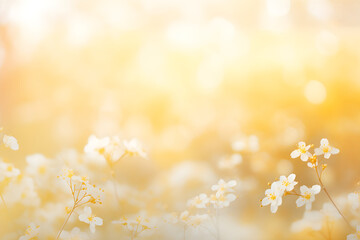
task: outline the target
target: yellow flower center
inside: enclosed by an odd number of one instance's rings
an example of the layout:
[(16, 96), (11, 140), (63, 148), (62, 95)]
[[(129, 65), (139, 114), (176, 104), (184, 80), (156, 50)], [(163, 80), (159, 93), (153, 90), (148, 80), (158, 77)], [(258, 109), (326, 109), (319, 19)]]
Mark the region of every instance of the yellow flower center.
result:
[(330, 148), (329, 146), (324, 146), (323, 148), (323, 152), (326, 152), (324, 153), (329, 152)]
[(306, 147), (304, 146), (300, 146), (302, 147), (299, 147), (300, 152), (303, 154), (307, 152)]
[(11, 172), (11, 170), (12, 172), (14, 168), (12, 167), (14, 166), (9, 165), (7, 167), (7, 171)]
[(271, 200), (275, 200), (276, 199), (276, 195), (275, 195), (271, 193), (271, 194), (268, 195), (268, 198)]
[(290, 182), (286, 180), (284, 182), (283, 180), (283, 185), (287, 187), (288, 186), (290, 185)]
[(310, 194), (308, 194), (304, 195), (304, 197), (305, 199), (310, 200), (311, 196)]
[(38, 168), (38, 172), (41, 174), (45, 174), (46, 172), (46, 166), (41, 166)]
[(88, 217), (88, 219), (91, 223), (94, 219), (96, 217), (94, 215), (90, 215), (92, 216)]

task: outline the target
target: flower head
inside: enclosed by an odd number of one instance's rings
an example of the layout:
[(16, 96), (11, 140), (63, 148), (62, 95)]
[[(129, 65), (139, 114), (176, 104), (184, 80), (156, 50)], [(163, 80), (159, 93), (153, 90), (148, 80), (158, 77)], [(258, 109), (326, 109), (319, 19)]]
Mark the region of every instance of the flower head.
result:
[(95, 216), (92, 212), (91, 208), (87, 206), (87, 207), (84, 208), (84, 212), (83, 213), (79, 215), (79, 220), (85, 223), (89, 224), (90, 228), (90, 231), (93, 233), (95, 233), (96, 228), (95, 230), (96, 225), (100, 226), (103, 224), (103, 220), (100, 218)]
[(311, 168), (316, 168), (318, 166), (318, 162), (317, 157), (315, 154), (313, 155), (310, 157), (309, 156), (309, 161), (307, 162), (307, 166)]
[(209, 203), (210, 200), (206, 194), (200, 194), (200, 195), (193, 198), (188, 201), (188, 205), (191, 206), (198, 208), (206, 208), (208, 203)]
[(329, 143), (328, 139), (324, 138), (320, 140), (320, 147), (315, 149), (315, 154), (318, 155), (324, 155), (324, 158), (329, 159), (332, 154), (337, 154), (341, 151), (340, 150), (336, 148), (329, 145)]
[(124, 141), (123, 143), (125, 148), (125, 152), (129, 154), (131, 156), (136, 156), (138, 155), (144, 158), (146, 158), (146, 154), (141, 144), (137, 139), (134, 138), (129, 141), (125, 140)]
[(264, 198), (263, 199), (261, 205), (264, 206), (271, 205), (271, 212), (274, 213), (276, 212), (278, 208), (282, 203), (282, 197), (283, 193), (281, 189), (281, 185), (279, 181), (275, 182), (273, 182), (270, 189), (267, 189), (265, 192), (266, 197)]
[(24, 235), (19, 238), (19, 240), (26, 240), (37, 239), (38, 233), (39, 235), (40, 226), (35, 224), (36, 223), (30, 223), (30, 225), (26, 228), (25, 233)]
[(308, 151), (310, 149), (311, 145), (306, 145), (306, 143), (304, 142), (299, 142), (298, 145), (298, 149), (295, 150), (291, 152), (290, 156), (292, 157), (290, 158), (296, 158), (300, 156), (300, 159), (303, 161), (307, 161), (310, 156), (311, 158), (312, 154)]
[(279, 179), (280, 185), (281, 192), (282, 191), (291, 191), (295, 188), (294, 187), (298, 182), (295, 181), (296, 174), (290, 174), (288, 177), (284, 176), (280, 176), (280, 181)]
[(321, 187), (318, 185), (314, 185), (310, 188), (304, 185), (300, 187), (301, 194), (300, 192), (300, 196), (301, 195), (296, 201), (297, 207), (302, 207), (300, 206), (306, 205), (306, 210), (311, 210), (312, 204), (315, 200), (315, 195), (316, 195), (321, 191)]
[(4, 135), (3, 138), (3, 142), (5, 146), (6, 147), (11, 149), (15, 151), (17, 151), (19, 148), (19, 146), (16, 138), (12, 136)]
[(222, 179), (221, 178), (218, 182), (218, 184), (212, 186), (211, 189), (213, 191), (217, 191), (216, 194), (218, 196), (219, 196), (225, 193), (234, 192), (233, 186), (234, 188), (237, 184), (235, 180), (232, 180), (228, 182), (226, 182)]

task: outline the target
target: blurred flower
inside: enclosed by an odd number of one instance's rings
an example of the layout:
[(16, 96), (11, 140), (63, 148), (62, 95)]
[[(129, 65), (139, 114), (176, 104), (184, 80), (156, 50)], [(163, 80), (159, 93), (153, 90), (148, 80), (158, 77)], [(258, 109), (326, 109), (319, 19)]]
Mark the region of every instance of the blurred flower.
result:
[(36, 223), (30, 223), (30, 224), (25, 231), (25, 234), (18, 239), (21, 240), (28, 240), (37, 239), (38, 233), (39, 235), (40, 226), (35, 224)]
[(14, 165), (10, 163), (7, 163), (0, 161), (0, 182), (4, 180), (6, 178), (14, 178), (20, 175), (20, 170), (14, 167)]
[(18, 142), (17, 142), (16, 138), (12, 136), (4, 135), (3, 138), (3, 142), (5, 146), (6, 147), (12, 149), (12, 150), (17, 151), (19, 148)]
[(74, 227), (71, 231), (72, 232), (64, 231), (62, 233), (60, 239), (63, 240), (84, 240), (89, 239), (88, 235), (86, 233), (82, 232), (81, 231), (78, 227)]
[(226, 182), (222, 179), (220, 179), (217, 185), (213, 185), (211, 188), (212, 191), (216, 191), (216, 195), (217, 197), (226, 193), (230, 192), (234, 192), (233, 186), (234, 188), (237, 184), (235, 180), (232, 180), (228, 182)]
[(209, 201), (213, 204), (214, 208), (220, 208), (229, 207), (230, 203), (236, 200), (236, 196), (233, 194), (227, 194), (223, 193), (219, 194), (218, 193), (216, 194), (212, 194), (210, 197)]
[(225, 157), (221, 159), (218, 163), (218, 167), (221, 169), (232, 169), (238, 165), (242, 162), (242, 156), (239, 154), (233, 154), (229, 157)]
[(205, 194), (199, 194), (201, 195), (197, 196), (194, 198), (188, 201), (188, 206), (193, 206), (197, 208), (206, 208), (208, 203), (209, 203), (210, 200), (209, 199), (207, 195)]
[(316, 168), (318, 166), (318, 162), (317, 157), (315, 154), (313, 155), (310, 157), (309, 158), (309, 162), (308, 160), (307, 166), (311, 168)]
[(351, 193), (348, 195), (348, 199), (350, 203), (353, 210), (357, 210), (360, 206), (360, 193), (358, 192), (353, 192), (355, 193)]
[(129, 154), (131, 156), (136, 156), (138, 155), (144, 158), (146, 158), (146, 154), (143, 149), (141, 143), (136, 139), (131, 139), (130, 141), (124, 140), (124, 142), (125, 152)]
[(356, 233), (347, 235), (347, 240), (360, 240), (360, 225), (357, 225), (356, 228)]

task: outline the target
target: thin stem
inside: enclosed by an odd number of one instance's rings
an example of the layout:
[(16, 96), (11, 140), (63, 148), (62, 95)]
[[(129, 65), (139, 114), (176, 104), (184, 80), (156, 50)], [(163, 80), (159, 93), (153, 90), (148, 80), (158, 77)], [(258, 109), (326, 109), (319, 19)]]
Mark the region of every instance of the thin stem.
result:
[(3, 203), (6, 209), (8, 210), (8, 208), (5, 200), (2, 194), (0, 192), (0, 196)]
[(76, 207), (75, 203), (74, 205), (67, 217), (64, 222), (56, 238), (56, 240), (58, 240), (61, 234), (64, 229), (64, 228), (68, 221), (70, 217), (74, 211)]
[(342, 213), (335, 203), (330, 195), (327, 190), (325, 186), (322, 181), (318, 171), (317, 167), (315, 167), (316, 174), (318, 178), (320, 184), (325, 193), (328, 197), (331, 202), (334, 206), (338, 212), (342, 217), (347, 224), (352, 230), (353, 228), (349, 222), (346, 218)]

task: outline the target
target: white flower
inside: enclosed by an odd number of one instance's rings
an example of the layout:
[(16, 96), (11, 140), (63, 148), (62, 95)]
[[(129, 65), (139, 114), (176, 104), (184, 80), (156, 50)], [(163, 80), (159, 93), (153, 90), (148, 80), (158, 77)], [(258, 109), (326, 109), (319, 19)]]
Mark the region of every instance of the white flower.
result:
[(315, 154), (313, 155), (310, 157), (309, 156), (309, 161), (307, 162), (307, 166), (311, 168), (316, 168), (318, 166), (318, 162), (317, 157)]
[(79, 215), (79, 220), (86, 223), (90, 225), (90, 231), (93, 233), (95, 233), (95, 229), (96, 225), (100, 226), (103, 224), (103, 220), (100, 218), (95, 216), (92, 212), (91, 208), (87, 206), (87, 207), (84, 208), (84, 212), (83, 213)]
[(84, 152), (90, 154), (98, 154), (102, 155), (105, 151), (106, 146), (110, 143), (110, 138), (108, 137), (102, 138), (98, 138), (94, 135), (91, 135), (88, 140), (88, 142), (86, 146), (84, 148)]
[(62, 232), (60, 238), (62, 240), (82, 240), (89, 239), (88, 235), (86, 233), (82, 232), (81, 231), (78, 227), (76, 227), (72, 229), (71, 232), (65, 231)]
[(313, 200), (314, 202), (315, 200), (315, 195), (319, 193), (321, 191), (321, 187), (318, 185), (313, 185), (312, 188), (308, 188), (308, 187), (304, 185), (300, 187), (301, 195), (296, 201), (297, 207), (300, 207), (306, 204), (306, 210), (311, 210)]
[(210, 197), (210, 204), (211, 202), (214, 206), (214, 208), (221, 208), (228, 207), (232, 201), (233, 202), (236, 198), (236, 196), (235, 195), (230, 193), (231, 194), (224, 194), (224, 193), (219, 195), (217, 194), (212, 194)]
[(207, 195), (205, 194), (201, 194), (198, 196), (194, 197), (194, 198), (189, 200), (188, 202), (188, 206), (193, 206), (197, 208), (206, 208), (208, 203), (209, 203), (210, 200), (209, 199)]
[(0, 162), (0, 181), (4, 180), (6, 178), (13, 178), (17, 177), (20, 173), (20, 170), (14, 167), (13, 164), (2, 162)]
[(242, 161), (242, 157), (241, 155), (237, 153), (238, 154), (233, 154), (229, 157), (226, 157), (220, 160), (218, 164), (218, 167), (221, 169), (231, 169), (235, 167), (241, 163)]
[(123, 143), (125, 148), (125, 152), (129, 154), (130, 156), (134, 156), (138, 155), (144, 158), (146, 158), (146, 154), (143, 149), (141, 144), (138, 140), (134, 138), (129, 141), (125, 140), (124, 141)]
[(184, 222), (186, 222), (189, 218), (190, 214), (189, 211), (185, 210), (186, 211), (181, 212), (181, 215), (180, 213), (179, 219)]
[(30, 224), (25, 231), (25, 234), (18, 239), (21, 240), (26, 240), (37, 239), (38, 233), (39, 235), (40, 226), (33, 223), (30, 223)]
[(271, 186), (271, 189), (267, 189), (265, 192), (266, 197), (264, 198), (263, 199), (261, 205), (264, 206), (271, 204), (271, 212), (274, 213), (277, 211), (279, 205), (280, 206), (282, 203), (282, 194), (283, 194), (281, 190), (280, 182), (273, 182)]
[(347, 238), (345, 239), (350, 240), (360, 240), (360, 225), (357, 225), (356, 228), (356, 233), (347, 235)]
[(234, 192), (233, 187), (235, 187), (237, 183), (236, 182), (235, 180), (232, 180), (228, 182), (226, 182), (222, 179), (220, 179), (217, 185), (213, 185), (211, 188), (212, 191), (217, 191), (216, 193), (217, 197), (225, 193), (232, 192)]
[(298, 182), (295, 181), (296, 174), (290, 174), (288, 177), (284, 176), (280, 176), (280, 181), (279, 179), (280, 185), (281, 192), (282, 191), (291, 191), (295, 188), (294, 187)]
[(209, 219), (209, 215), (207, 214), (198, 214), (196, 215), (190, 216), (186, 223), (190, 226), (192, 227), (196, 227), (203, 223), (205, 221)]
[(3, 142), (5, 146), (6, 147), (11, 149), (15, 151), (19, 149), (19, 146), (17, 141), (15, 137), (6, 135), (4, 135), (3, 138)]
[(295, 150), (291, 152), (290, 156), (292, 157), (290, 158), (296, 158), (300, 156), (301, 160), (303, 161), (307, 161), (310, 156), (311, 158), (312, 154), (308, 151), (310, 149), (311, 145), (308, 145), (306, 146), (305, 142), (299, 142), (298, 145), (298, 149)]
[(28, 165), (26, 169), (26, 172), (31, 175), (33, 176), (46, 175), (47, 171), (48, 173), (49, 164), (50, 162), (49, 161), (44, 155), (40, 154), (34, 154), (26, 157), (26, 161)]
[(320, 140), (320, 147), (315, 149), (315, 154), (318, 155), (324, 155), (324, 158), (329, 159), (332, 154), (337, 154), (341, 151), (340, 150), (336, 148), (329, 145), (329, 143), (328, 139), (324, 138)]

